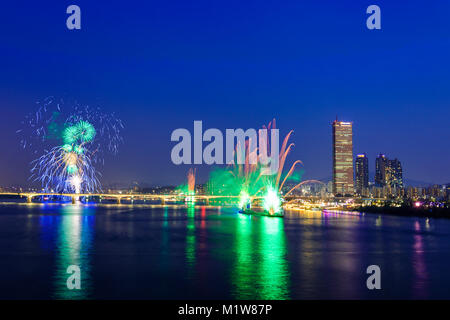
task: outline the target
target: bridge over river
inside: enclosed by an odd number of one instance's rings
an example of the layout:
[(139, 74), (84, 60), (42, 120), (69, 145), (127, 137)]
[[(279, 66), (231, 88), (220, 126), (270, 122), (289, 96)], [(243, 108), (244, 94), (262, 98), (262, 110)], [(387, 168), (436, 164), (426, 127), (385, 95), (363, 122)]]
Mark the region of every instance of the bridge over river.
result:
[[(33, 198), (45, 196), (53, 196), (68, 197), (72, 199), (72, 203), (74, 204), (82, 197), (97, 197), (101, 199), (114, 199), (119, 205), (124, 200), (159, 200), (164, 205), (167, 201), (174, 200), (184, 200), (187, 198), (193, 201), (202, 200), (209, 204), (210, 200), (215, 199), (229, 199), (231, 198), (238, 199), (240, 196), (220, 195), (187, 195), (165, 194), (141, 194), (103, 193), (81, 193), (77, 194), (71, 193), (36, 192), (22, 192), (18, 193), (6, 192), (0, 192), (0, 196), (4, 195), (7, 196), (18, 196), (22, 198), (26, 198), (28, 203), (32, 202)], [(259, 195), (258, 197), (251, 197), (251, 200), (262, 199)]]
[[(33, 198), (40, 197), (53, 196), (66, 197), (70, 198), (73, 204), (77, 203), (81, 197), (89, 198), (96, 197), (102, 200), (115, 200), (117, 204), (121, 204), (123, 200), (135, 201), (136, 200), (157, 200), (163, 205), (170, 201), (183, 201), (187, 200), (195, 202), (199, 200), (203, 201), (208, 205), (210, 204), (210, 200), (219, 199), (234, 199), (238, 200), (240, 196), (226, 195), (196, 195), (174, 194), (150, 194), (128, 193), (78, 193), (80, 194), (68, 193), (40, 192), (22, 192), (18, 193), (10, 192), (0, 192), (0, 196), (17, 196), (22, 198), (26, 198), (27, 203), (32, 203)], [(329, 198), (325, 200), (317, 196), (307, 196), (289, 195), (284, 197), (284, 204), (292, 204), (302, 200), (307, 202), (313, 205), (325, 201), (341, 202), (346, 198)], [(387, 199), (373, 198), (360, 198), (359, 201), (364, 202), (369, 202), (374, 201), (383, 202)], [(263, 196), (251, 196), (250, 198), (252, 202), (263, 199)]]

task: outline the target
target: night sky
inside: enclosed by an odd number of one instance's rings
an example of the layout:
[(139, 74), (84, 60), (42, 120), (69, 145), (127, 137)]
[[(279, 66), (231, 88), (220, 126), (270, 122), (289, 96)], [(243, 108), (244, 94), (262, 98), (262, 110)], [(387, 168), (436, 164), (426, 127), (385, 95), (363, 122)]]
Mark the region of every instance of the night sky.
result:
[[(354, 122), (354, 153), (367, 152), (370, 170), (374, 172), (375, 156), (380, 152), (402, 161), (405, 178), (436, 183), (450, 183), (450, 125), (450, 42), (449, 1), (358, 1), (352, 0), (240, 1), (171, 1), (4, 1), (0, 7), (0, 169), (0, 186), (27, 184), (32, 156), (20, 147), (16, 132), (24, 116), (35, 109), (35, 102), (49, 96), (68, 97), (85, 104), (99, 104), (106, 112), (115, 112), (125, 123), (124, 144), (117, 156), (108, 158), (104, 167), (100, 167), (103, 184), (141, 182), (151, 184), (178, 184), (184, 182), (189, 165), (176, 166), (171, 163), (170, 152), (174, 144), (170, 140), (170, 133), (177, 128), (193, 129), (193, 120), (202, 120), (204, 128), (258, 128), (275, 118), (283, 136), (292, 128), (295, 147), (289, 156), (289, 163), (300, 158), (304, 164), (305, 178), (331, 178), (331, 122), (336, 118)], [(66, 28), (66, 9), (71, 3), (81, 7), (82, 30), (70, 31)], [(366, 9), (371, 3), (381, 6), (382, 30), (366, 29)], [(198, 170), (199, 179), (205, 181), (211, 168), (203, 165)]]

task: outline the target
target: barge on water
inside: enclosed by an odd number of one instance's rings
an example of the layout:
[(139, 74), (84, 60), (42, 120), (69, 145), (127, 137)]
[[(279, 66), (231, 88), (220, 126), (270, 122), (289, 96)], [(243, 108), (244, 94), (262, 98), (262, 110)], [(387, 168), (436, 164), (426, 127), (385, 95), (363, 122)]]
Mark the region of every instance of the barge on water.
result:
[(279, 209), (281, 210), (277, 212), (272, 211), (274, 210), (267, 211), (269, 210), (255, 210), (248, 208), (244, 208), (246, 209), (240, 209), (239, 212), (240, 214), (251, 215), (261, 216), (276, 217), (284, 217), (284, 213), (283, 209)]

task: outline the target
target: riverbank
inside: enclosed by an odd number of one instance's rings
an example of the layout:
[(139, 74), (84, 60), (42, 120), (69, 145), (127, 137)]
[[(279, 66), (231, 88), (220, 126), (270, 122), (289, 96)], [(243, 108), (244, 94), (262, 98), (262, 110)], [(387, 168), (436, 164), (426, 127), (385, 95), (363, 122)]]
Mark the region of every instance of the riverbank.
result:
[(352, 210), (361, 212), (370, 213), (384, 214), (400, 216), (411, 217), (440, 218), (450, 219), (450, 208), (439, 208), (435, 207), (431, 208), (418, 208), (407, 206), (400, 207), (384, 206), (360, 206)]

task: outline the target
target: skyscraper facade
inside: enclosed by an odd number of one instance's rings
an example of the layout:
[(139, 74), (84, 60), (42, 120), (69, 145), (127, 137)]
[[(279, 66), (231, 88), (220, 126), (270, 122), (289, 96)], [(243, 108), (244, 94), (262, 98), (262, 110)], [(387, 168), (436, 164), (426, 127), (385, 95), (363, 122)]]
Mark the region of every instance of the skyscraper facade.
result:
[(378, 187), (382, 187), (386, 185), (386, 173), (387, 159), (385, 155), (383, 154), (379, 154), (376, 159), (375, 164), (375, 186)]
[(386, 184), (392, 188), (398, 189), (402, 189), (403, 187), (403, 176), (401, 162), (397, 159), (393, 159), (395, 160), (389, 160), (387, 161), (386, 172)]
[(392, 160), (387, 158), (384, 154), (380, 154), (376, 159), (375, 174), (375, 186), (382, 190), (383, 197), (397, 197), (403, 195), (403, 174), (401, 162), (397, 159)]
[(366, 154), (358, 154), (355, 159), (355, 189), (357, 194), (360, 195), (365, 195), (367, 190), (369, 186), (369, 169), (368, 158)]
[(332, 124), (333, 148), (333, 192), (335, 196), (341, 196), (352, 195), (354, 194), (353, 173), (353, 156), (352, 133), (352, 123), (335, 120)]

